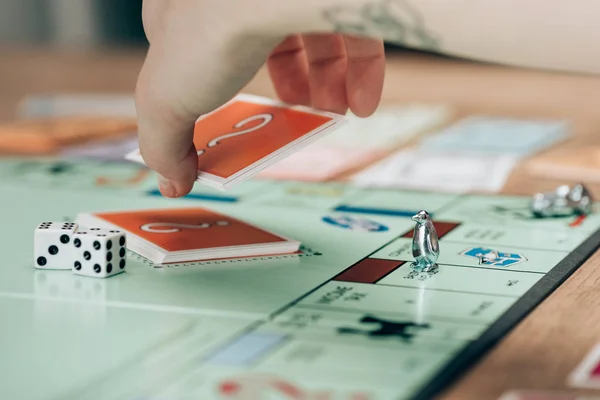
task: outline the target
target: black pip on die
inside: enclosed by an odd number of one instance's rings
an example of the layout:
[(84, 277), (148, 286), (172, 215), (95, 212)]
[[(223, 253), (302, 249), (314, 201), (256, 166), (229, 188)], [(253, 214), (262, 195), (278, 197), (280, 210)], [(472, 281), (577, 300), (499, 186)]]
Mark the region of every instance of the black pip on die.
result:
[(78, 229), (78, 225), (71, 222), (44, 222), (36, 227), (34, 238), (34, 263), (36, 268), (45, 269), (71, 269), (73, 257), (73, 237)]
[(126, 264), (126, 237), (123, 231), (96, 228), (77, 231), (73, 238), (74, 255), (72, 259), (71, 265), (73, 273), (80, 275), (104, 278), (124, 272)]

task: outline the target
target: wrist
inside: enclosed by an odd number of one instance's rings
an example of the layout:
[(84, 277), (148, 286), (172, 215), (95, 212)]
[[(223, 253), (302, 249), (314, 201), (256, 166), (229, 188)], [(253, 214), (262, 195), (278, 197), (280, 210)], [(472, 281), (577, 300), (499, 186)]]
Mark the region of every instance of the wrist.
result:
[(248, 20), (247, 30), (250, 34), (265, 37), (269, 36), (282, 37), (296, 33), (330, 33), (334, 32), (383, 40), (405, 46), (434, 51), (439, 50), (440, 42), (439, 35), (429, 28), (423, 15), (423, 10), (416, 6), (416, 1), (394, 0), (304, 0), (302, 1), (287, 1), (281, 2), (274, 6), (271, 1), (265, 1), (260, 4), (255, 3), (252, 12), (253, 17)]

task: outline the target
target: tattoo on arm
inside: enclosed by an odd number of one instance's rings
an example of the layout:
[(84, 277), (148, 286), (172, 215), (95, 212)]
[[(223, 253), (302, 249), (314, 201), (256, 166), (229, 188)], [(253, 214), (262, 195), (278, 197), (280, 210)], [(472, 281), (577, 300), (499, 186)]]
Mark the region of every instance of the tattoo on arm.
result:
[(324, 18), (333, 25), (336, 32), (366, 36), (380, 37), (389, 42), (408, 47), (414, 47), (425, 50), (434, 51), (440, 51), (440, 42), (436, 35), (427, 29), (423, 17), (419, 11), (409, 4), (407, 0), (369, 0), (369, 2), (356, 6), (337, 6), (326, 9), (323, 14)]

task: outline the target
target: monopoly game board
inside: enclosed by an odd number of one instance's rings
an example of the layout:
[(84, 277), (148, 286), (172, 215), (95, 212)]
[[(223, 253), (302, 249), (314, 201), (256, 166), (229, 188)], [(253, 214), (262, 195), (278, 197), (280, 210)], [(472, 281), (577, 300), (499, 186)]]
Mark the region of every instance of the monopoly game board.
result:
[[(198, 185), (189, 196), (176, 200), (163, 199), (157, 191), (154, 176), (142, 167), (125, 164), (58, 161), (30, 161), (17, 159), (0, 161), (0, 192), (7, 206), (1, 208), (3, 261), (0, 270), (0, 312), (4, 319), (0, 332), (1, 399), (85, 400), (294, 399), (329, 400), (430, 399), (453, 382), (586, 260), (600, 243), (600, 214), (579, 218), (534, 219), (530, 216), (527, 197), (443, 194), (394, 190), (368, 190), (336, 183), (309, 183), (252, 179), (226, 193)], [(105, 280), (73, 275), (70, 271), (44, 271), (33, 269), (32, 229), (42, 220), (72, 220), (80, 212), (189, 206), (209, 207), (298, 240), (303, 244), (298, 254), (165, 265), (156, 265), (133, 253), (128, 254), (127, 272)], [(426, 274), (410, 269), (413, 223), (409, 217), (423, 208), (431, 213), (440, 239), (439, 268)]]

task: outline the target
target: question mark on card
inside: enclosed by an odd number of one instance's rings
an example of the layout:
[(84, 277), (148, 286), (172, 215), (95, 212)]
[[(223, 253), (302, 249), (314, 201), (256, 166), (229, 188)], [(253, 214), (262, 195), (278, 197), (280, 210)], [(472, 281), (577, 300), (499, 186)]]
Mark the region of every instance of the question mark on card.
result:
[[(241, 128), (245, 125), (253, 121), (262, 120), (262, 122), (257, 125), (253, 127), (238, 131), (222, 135), (210, 141), (207, 146), (209, 148), (213, 147), (221, 143), (223, 140), (242, 135), (256, 131), (263, 128), (267, 125), (273, 120), (274, 116), (270, 114), (265, 113), (251, 116), (241, 121), (234, 125), (234, 128), (237, 129)], [(205, 148), (197, 151), (198, 156), (206, 152)]]
[[(165, 222), (160, 222), (156, 223), (150, 223), (142, 225), (140, 228), (143, 231), (155, 233), (175, 233), (180, 231), (183, 229), (205, 229), (211, 227), (212, 225), (208, 223), (203, 223), (196, 225)], [(228, 226), (230, 222), (226, 221), (216, 221), (216, 226)], [(166, 228), (171, 227), (171, 229), (156, 229), (159, 227), (164, 227)]]

